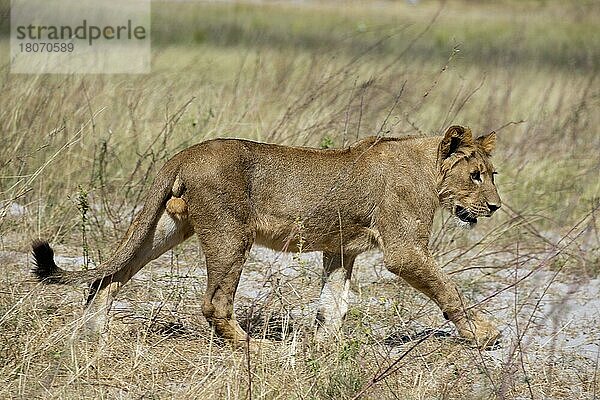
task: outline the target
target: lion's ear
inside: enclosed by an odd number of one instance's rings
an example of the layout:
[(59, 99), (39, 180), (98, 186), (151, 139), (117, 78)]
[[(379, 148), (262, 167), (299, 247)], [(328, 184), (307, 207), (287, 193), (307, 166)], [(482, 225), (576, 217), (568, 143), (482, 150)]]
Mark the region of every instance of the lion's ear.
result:
[(490, 133), (477, 138), (476, 141), (477, 144), (488, 156), (491, 155), (494, 150), (496, 146), (496, 142), (497, 136), (495, 132)]
[(468, 127), (464, 127), (457, 125), (455, 125), (448, 128), (442, 141), (439, 148), (441, 158), (445, 159), (457, 151), (460, 147), (465, 146), (472, 146), (473, 144), (472, 135), (471, 131)]

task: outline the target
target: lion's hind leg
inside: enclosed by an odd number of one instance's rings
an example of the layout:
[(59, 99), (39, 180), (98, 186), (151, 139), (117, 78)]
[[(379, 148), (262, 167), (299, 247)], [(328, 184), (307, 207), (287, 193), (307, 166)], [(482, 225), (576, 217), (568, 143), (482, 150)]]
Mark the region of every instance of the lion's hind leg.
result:
[(235, 295), (244, 264), (254, 240), (254, 234), (250, 227), (241, 223), (234, 226), (230, 223), (222, 223), (228, 227), (224, 231), (223, 227), (215, 229), (197, 229), (206, 260), (208, 280), (202, 308), (203, 314), (218, 335), (227, 340), (235, 347), (242, 345), (249, 340), (247, 334), (239, 324), (236, 319), (233, 306)]
[(85, 321), (88, 333), (98, 334), (106, 328), (107, 314), (116, 295), (121, 287), (126, 283), (144, 266), (150, 261), (156, 258), (193, 235), (193, 230), (188, 220), (163, 211), (162, 215), (150, 235), (144, 238), (141, 246), (132, 251), (133, 257), (122, 261), (118, 256), (123, 252), (128, 250), (128, 246), (132, 246), (130, 239), (138, 221), (133, 222), (130, 228), (126, 239), (108, 262), (122, 264), (115, 273), (103, 277), (95, 281), (91, 286), (88, 297), (85, 315)]

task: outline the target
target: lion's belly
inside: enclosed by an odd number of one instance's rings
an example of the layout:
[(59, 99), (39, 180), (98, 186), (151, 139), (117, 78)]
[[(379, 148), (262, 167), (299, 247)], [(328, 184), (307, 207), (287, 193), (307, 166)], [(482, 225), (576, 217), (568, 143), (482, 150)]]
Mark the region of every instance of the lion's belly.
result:
[(375, 247), (378, 245), (379, 236), (376, 230), (355, 224), (347, 224), (340, 229), (339, 227), (315, 226), (305, 226), (300, 220), (291, 222), (287, 220), (269, 216), (264, 216), (257, 218), (256, 243), (270, 248), (277, 251), (292, 252), (301, 252), (324, 251), (338, 253), (343, 248), (346, 253), (358, 254)]

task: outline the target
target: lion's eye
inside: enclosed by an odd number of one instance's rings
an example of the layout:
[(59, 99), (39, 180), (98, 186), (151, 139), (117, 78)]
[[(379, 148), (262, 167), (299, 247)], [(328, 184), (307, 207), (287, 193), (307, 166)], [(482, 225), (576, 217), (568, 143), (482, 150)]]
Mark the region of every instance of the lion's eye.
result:
[(476, 182), (481, 182), (481, 176), (480, 171), (475, 171), (470, 174), (472, 180)]

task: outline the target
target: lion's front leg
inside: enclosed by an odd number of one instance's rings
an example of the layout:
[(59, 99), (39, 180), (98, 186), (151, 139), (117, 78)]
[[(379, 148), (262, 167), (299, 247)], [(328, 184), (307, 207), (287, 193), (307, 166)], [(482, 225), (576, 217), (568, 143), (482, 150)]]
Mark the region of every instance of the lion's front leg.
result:
[(441, 309), (445, 317), (455, 324), (461, 336), (473, 342), (478, 346), (484, 348), (492, 345), (498, 340), (500, 333), (493, 323), (492, 323), (479, 312), (471, 310), (467, 311), (467, 306), (458, 288), (451, 278), (438, 267), (429, 253), (417, 247), (411, 249), (401, 248), (390, 249), (386, 251), (386, 265), (389, 270), (397, 274), (415, 288), (422, 292), (434, 301)]
[(337, 254), (325, 252), (323, 254), (323, 265), (324, 269), (322, 279), (322, 286), (317, 314), (317, 330), (315, 338), (319, 341), (323, 341), (337, 333), (341, 327), (348, 308), (348, 299), (350, 288), (350, 282), (355, 256)]

